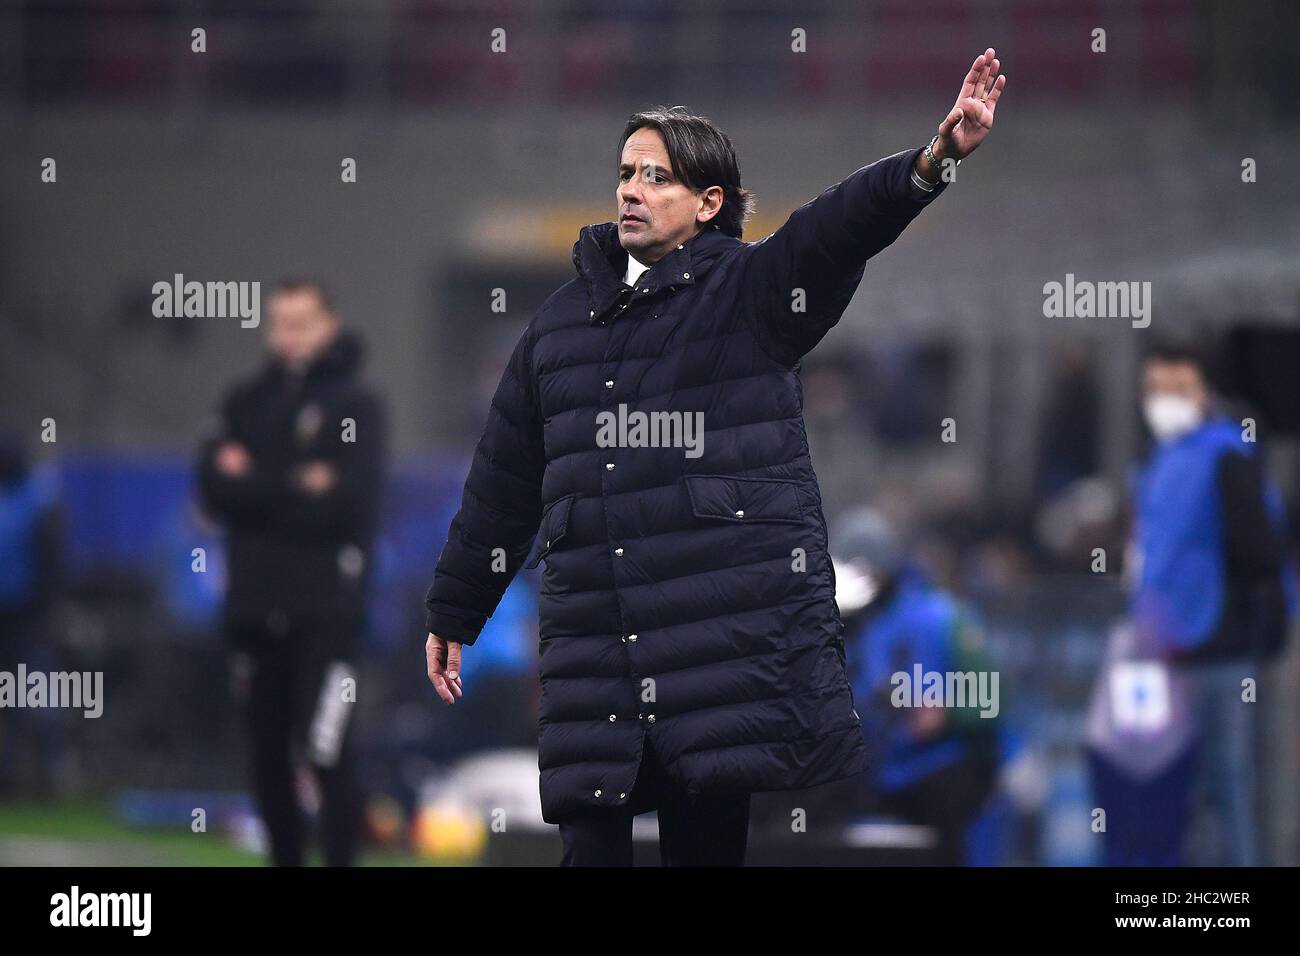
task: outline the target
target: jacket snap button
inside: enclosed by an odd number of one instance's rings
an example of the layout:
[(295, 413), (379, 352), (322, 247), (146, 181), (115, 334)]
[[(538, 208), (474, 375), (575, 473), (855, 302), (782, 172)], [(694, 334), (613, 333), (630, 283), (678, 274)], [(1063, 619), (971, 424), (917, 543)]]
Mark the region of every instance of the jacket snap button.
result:
[(602, 790), (597, 788), (594, 792), (594, 796), (599, 798), (602, 794)]
[(690, 279), (690, 274), (689, 272), (685, 272), (684, 274), (683, 272), (683, 278), (686, 279)]
[(651, 714), (646, 717), (647, 722), (653, 724), (655, 721), (655, 715)]
[(606, 380), (604, 384), (607, 389), (612, 389), (615, 384), (613, 380)]
[(617, 718), (615, 714), (610, 714), (609, 717), (609, 721), (611, 722), (615, 722)]
[(635, 643), (639, 637), (635, 634), (632, 634), (627, 636), (627, 641), (631, 643)]
[(590, 313), (590, 317), (593, 317), (594, 319), (595, 312), (594, 314), (594, 310), (591, 310)]
[(545, 546), (549, 548), (552, 544), (552, 540), (548, 539)]
[(605, 467), (607, 471), (613, 471), (616, 466), (612, 463), (606, 463)]
[(744, 510), (737, 510), (734, 515), (738, 518), (744, 518)]
[(620, 799), (626, 799), (627, 796), (626, 792), (622, 792), (619, 796)]
[(617, 556), (623, 556), (625, 550), (621, 547), (614, 550), (614, 554)]

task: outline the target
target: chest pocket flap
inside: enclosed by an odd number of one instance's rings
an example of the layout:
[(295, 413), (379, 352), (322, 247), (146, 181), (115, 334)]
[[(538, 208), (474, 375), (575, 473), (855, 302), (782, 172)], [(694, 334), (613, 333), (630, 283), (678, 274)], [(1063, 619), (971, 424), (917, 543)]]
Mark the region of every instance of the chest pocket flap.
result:
[(530, 569), (537, 567), (541, 560), (562, 542), (567, 534), (571, 508), (578, 495), (574, 494), (557, 499), (545, 508), (540, 524), (537, 545), (534, 555), (524, 567)]
[(741, 523), (753, 521), (781, 522), (799, 524), (803, 521), (797, 482), (792, 479), (754, 478), (720, 475), (691, 475), (684, 478), (690, 498), (693, 512), (697, 517), (732, 521)]

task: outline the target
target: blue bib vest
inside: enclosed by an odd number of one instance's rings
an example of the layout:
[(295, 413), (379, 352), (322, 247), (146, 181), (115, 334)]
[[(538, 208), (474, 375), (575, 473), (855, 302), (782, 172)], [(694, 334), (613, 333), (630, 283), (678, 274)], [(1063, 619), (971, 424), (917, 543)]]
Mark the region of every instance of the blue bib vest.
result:
[[(1256, 443), (1243, 440), (1239, 424), (1216, 416), (1183, 436), (1159, 445), (1135, 480), (1136, 537), (1141, 553), (1141, 571), (1133, 607), (1135, 623), (1163, 646), (1179, 651), (1193, 651), (1209, 640), (1218, 626), (1225, 603), (1226, 575), (1218, 470), (1221, 455), (1233, 453), (1255, 456)], [(1275, 489), (1266, 486), (1266, 500), (1275, 523), (1281, 521), (1281, 503)], [(1295, 587), (1287, 567), (1284, 575), (1289, 605), (1293, 606)]]

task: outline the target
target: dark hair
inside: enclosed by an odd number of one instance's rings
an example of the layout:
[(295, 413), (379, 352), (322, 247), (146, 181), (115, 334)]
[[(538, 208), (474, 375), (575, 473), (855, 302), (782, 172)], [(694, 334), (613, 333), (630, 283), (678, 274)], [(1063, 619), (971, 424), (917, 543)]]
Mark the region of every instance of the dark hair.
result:
[(1222, 364), (1208, 346), (1199, 343), (1188, 338), (1163, 338), (1154, 340), (1142, 351), (1142, 360), (1144, 364), (1155, 362), (1170, 364), (1184, 364), (1193, 366), (1199, 371), (1206, 384), (1212, 388), (1222, 388), (1225, 384)]
[(290, 293), (305, 291), (315, 292), (323, 308), (330, 313), (334, 312), (333, 297), (327, 284), (320, 278), (308, 275), (294, 275), (279, 279), (272, 288), (271, 294)]
[(1201, 346), (1187, 339), (1181, 338), (1160, 338), (1152, 341), (1143, 349), (1142, 356), (1143, 363), (1156, 362), (1175, 364), (1189, 364), (1195, 366), (1206, 376), (1210, 372), (1212, 363), (1206, 350)]
[(618, 143), (615, 162), (621, 162), (622, 152), (628, 138), (638, 129), (649, 127), (658, 131), (663, 138), (673, 172), (690, 189), (697, 191), (719, 185), (723, 190), (723, 204), (710, 224), (727, 235), (742, 239), (744, 223), (754, 209), (753, 192), (742, 187), (740, 171), (733, 145), (729, 137), (706, 117), (693, 114), (684, 106), (658, 107), (632, 114)]

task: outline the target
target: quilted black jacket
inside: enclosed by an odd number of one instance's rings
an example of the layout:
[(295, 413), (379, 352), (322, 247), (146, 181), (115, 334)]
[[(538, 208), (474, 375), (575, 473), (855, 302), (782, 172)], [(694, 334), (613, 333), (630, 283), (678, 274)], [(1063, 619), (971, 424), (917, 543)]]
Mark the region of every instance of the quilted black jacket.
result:
[(867, 767), (863, 731), (846, 678), (844, 648), (820, 495), (805, 436), (798, 362), (838, 321), (862, 278), (866, 260), (889, 245), (944, 185), (923, 200), (914, 195), (907, 175), (920, 150), (908, 150), (863, 167), (794, 212), (781, 230), (749, 244), (708, 227), (646, 270), (633, 290), (622, 283), (627, 260), (613, 222), (584, 227), (573, 250), (577, 275), (546, 300), (519, 340), (496, 392), (426, 604), (429, 631), (471, 646), (518, 568), (541, 563), (539, 770), (544, 818), (549, 822), (584, 808), (619, 806), (629, 800), (643, 748), (649, 741), (673, 778), (693, 794), (804, 788), (859, 773)]

